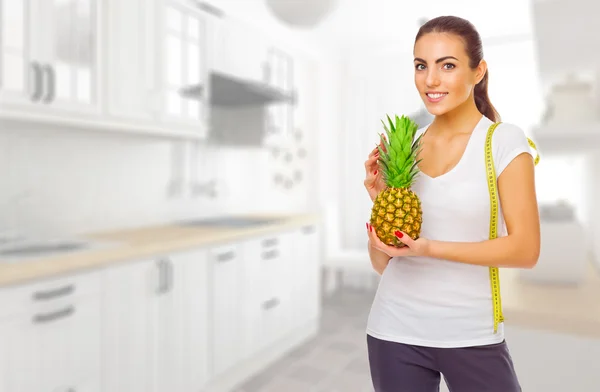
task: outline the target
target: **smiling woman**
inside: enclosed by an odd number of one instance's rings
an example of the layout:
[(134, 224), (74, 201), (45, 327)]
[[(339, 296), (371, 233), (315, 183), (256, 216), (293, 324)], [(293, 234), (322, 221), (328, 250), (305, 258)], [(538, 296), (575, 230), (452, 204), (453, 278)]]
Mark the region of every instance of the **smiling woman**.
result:
[[(420, 198), (423, 213), (420, 237), (415, 239), (400, 231), (395, 235), (406, 247), (385, 245), (367, 223), (369, 253), (374, 269), (382, 275), (368, 320), (367, 339), (372, 380), (376, 392), (407, 391), (433, 392), (438, 390), (442, 374), (450, 390), (463, 391), (518, 392), (520, 387), (504, 335), (498, 280), (491, 274), (499, 268), (532, 268), (538, 261), (540, 242), (540, 228), (535, 188), (533, 155), (524, 131), (514, 124), (499, 122), (501, 118), (489, 99), (487, 89), (489, 75), (479, 34), (468, 20), (452, 16), (444, 16), (427, 21), (416, 35), (414, 47), (414, 78), (415, 86), (428, 112), (434, 116), (433, 121), (417, 130), (413, 138), (421, 138), (421, 150), (417, 160), (420, 173), (411, 188)], [(385, 188), (378, 165), (378, 157), (375, 150), (365, 162), (366, 176), (364, 184), (372, 200)], [(497, 183), (497, 192), (490, 193), (488, 180)], [(490, 211), (497, 211), (497, 220), (491, 220)], [(488, 166), (486, 158), (493, 159)]]

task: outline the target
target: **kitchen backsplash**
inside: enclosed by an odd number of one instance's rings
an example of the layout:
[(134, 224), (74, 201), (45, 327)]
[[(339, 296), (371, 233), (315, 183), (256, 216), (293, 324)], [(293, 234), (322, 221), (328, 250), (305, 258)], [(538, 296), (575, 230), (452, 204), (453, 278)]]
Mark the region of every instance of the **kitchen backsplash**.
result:
[[(82, 130), (57, 131), (35, 130), (4, 131), (0, 133), (0, 179), (0, 197), (1, 229), (21, 231), (32, 234), (64, 235), (172, 222), (190, 217), (211, 216), (223, 213), (248, 213), (266, 211), (303, 211), (307, 209), (307, 185), (295, 187), (291, 193), (274, 185), (269, 149), (224, 148), (215, 146), (197, 145), (197, 162), (195, 175), (186, 161), (193, 158), (193, 147), (190, 143), (176, 144), (171, 140)], [(212, 199), (205, 194), (194, 195), (192, 186), (194, 178), (199, 186), (215, 179), (217, 194)]]

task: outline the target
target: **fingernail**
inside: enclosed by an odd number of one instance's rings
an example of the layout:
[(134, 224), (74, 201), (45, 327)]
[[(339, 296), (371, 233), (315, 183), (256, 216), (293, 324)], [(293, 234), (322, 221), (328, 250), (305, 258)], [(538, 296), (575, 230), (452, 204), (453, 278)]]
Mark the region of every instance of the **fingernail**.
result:
[(366, 227), (368, 231), (369, 229), (369, 223), (366, 223)]
[(395, 231), (395, 235), (399, 238), (402, 238), (403, 236), (403, 234), (399, 231)]
[(377, 169), (374, 173), (374, 175), (377, 175), (378, 171)]

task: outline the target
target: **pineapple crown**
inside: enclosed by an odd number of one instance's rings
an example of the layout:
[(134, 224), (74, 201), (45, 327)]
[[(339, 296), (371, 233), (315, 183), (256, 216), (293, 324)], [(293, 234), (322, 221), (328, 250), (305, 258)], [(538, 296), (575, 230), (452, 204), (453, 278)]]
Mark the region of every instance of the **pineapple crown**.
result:
[(419, 172), (418, 165), (421, 160), (417, 160), (421, 145), (420, 143), (422, 134), (415, 140), (415, 136), (418, 126), (415, 122), (408, 117), (403, 115), (401, 117), (395, 116), (395, 124), (387, 114), (386, 116), (390, 127), (382, 120), (382, 123), (387, 135), (387, 140), (381, 134), (382, 144), (378, 146), (380, 158), (379, 159), (379, 164), (385, 184), (389, 187), (398, 188), (407, 188), (411, 186)]

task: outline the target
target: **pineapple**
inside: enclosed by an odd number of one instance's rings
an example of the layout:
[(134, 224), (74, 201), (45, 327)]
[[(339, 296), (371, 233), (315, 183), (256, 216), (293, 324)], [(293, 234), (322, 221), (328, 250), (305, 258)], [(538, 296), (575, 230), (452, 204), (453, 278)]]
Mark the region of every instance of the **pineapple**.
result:
[(419, 172), (417, 157), (420, 151), (420, 142), (421, 136), (415, 140), (414, 136), (418, 128), (416, 123), (404, 115), (400, 118), (396, 115), (394, 124), (388, 115), (389, 127), (382, 121), (385, 130), (387, 134), (387, 140), (382, 138), (383, 146), (379, 146), (379, 164), (386, 187), (378, 195), (374, 201), (371, 213), (370, 223), (383, 243), (393, 246), (401, 247), (406, 246), (394, 235), (395, 231), (400, 230), (407, 234), (413, 239), (418, 239), (422, 223), (422, 214), (421, 203), (418, 197), (410, 188)]

